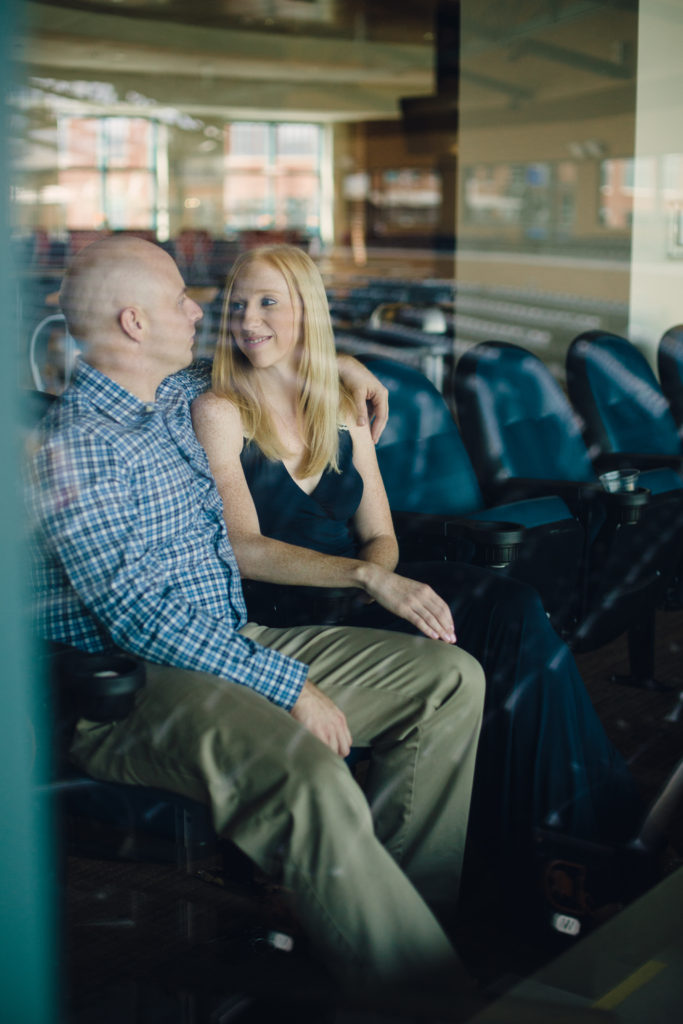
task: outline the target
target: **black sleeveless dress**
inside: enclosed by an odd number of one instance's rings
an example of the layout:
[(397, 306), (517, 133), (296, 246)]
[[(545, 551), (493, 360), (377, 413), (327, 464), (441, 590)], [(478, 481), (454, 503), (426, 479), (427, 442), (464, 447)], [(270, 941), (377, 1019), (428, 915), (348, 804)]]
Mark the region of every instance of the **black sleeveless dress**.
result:
[(282, 462), (266, 459), (255, 443), (245, 443), (241, 453), (242, 467), (258, 513), (261, 532), (266, 536), (333, 555), (355, 557), (356, 549), (351, 522), (361, 500), (363, 488), (362, 480), (352, 461), (353, 451), (349, 430), (339, 429), (339, 474), (327, 468), (312, 494), (307, 494), (292, 478)]
[[(514, 858), (528, 858), (534, 828), (542, 827), (584, 840), (618, 842), (635, 834), (643, 810), (628, 768), (605, 733), (580, 676), (572, 654), (551, 627), (537, 593), (531, 587), (488, 570), (461, 563), (402, 563), (396, 571), (430, 584), (451, 607), (459, 644), (480, 662), (488, 679), (469, 830), (479, 851), (495, 851), (509, 866)], [(241, 460), (265, 536), (330, 554), (354, 557), (356, 550), (351, 519), (362, 497), (362, 481), (352, 462), (352, 442), (348, 431), (340, 430), (340, 473), (326, 472), (310, 496), (299, 488), (281, 463), (268, 461), (254, 444), (245, 445)], [(354, 598), (353, 591), (342, 592), (346, 603), (339, 607), (327, 588), (256, 586), (257, 596), (250, 595), (250, 582), (244, 581), (249, 618), (267, 625), (332, 622), (415, 633), (415, 627), (375, 603), (369, 605)]]

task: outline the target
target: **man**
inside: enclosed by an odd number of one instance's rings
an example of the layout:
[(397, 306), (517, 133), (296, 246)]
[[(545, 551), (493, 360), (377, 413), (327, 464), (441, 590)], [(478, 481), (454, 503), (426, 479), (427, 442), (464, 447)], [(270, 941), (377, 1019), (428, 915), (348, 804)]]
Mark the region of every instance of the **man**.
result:
[[(457, 894), (483, 699), (483, 674), (477, 662), (458, 648), (431, 640), (372, 630), (329, 627), (269, 628), (247, 622), (239, 575), (222, 517), (222, 508), (203, 450), (192, 433), (186, 399), (167, 377), (189, 365), (200, 308), (189, 298), (175, 263), (161, 248), (135, 238), (114, 237), (94, 243), (76, 255), (60, 291), (62, 310), (83, 354), (66, 395), (46, 419), (42, 444), (34, 462), (38, 625), (44, 636), (91, 652), (118, 646), (145, 660), (147, 680), (132, 713), (116, 723), (78, 722), (71, 750), (73, 760), (96, 778), (165, 788), (210, 803), (216, 831), (229, 837), (265, 871), (279, 874), (294, 894), (297, 913), (329, 967), (346, 981), (391, 984), (440, 975), (461, 977), (458, 959), (424, 901), (453, 902)], [(352, 742), (374, 748), (366, 800), (343, 762)]]

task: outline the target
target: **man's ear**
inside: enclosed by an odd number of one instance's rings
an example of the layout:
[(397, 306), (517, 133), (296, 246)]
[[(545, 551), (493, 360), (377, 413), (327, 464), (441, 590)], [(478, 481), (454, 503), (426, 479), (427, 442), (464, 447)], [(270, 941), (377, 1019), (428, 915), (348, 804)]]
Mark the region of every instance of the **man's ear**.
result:
[(118, 319), (120, 325), (125, 334), (133, 340), (137, 342), (140, 340), (143, 328), (142, 316), (139, 310), (134, 307), (125, 307), (120, 313)]

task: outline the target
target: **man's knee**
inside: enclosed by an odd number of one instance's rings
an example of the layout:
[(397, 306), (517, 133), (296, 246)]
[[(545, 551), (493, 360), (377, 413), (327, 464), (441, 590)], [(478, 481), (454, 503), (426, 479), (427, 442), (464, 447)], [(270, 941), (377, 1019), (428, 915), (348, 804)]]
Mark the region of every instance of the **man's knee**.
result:
[[(300, 741), (273, 755), (278, 767), (268, 772), (272, 784), (242, 790), (243, 801), (233, 820), (227, 823), (226, 832), (270, 874), (283, 870), (299, 870), (313, 857), (330, 857), (342, 863), (349, 846), (374, 839), (374, 827), (369, 806), (362, 790), (356, 782), (344, 760), (308, 733)], [(254, 777), (260, 777), (259, 766), (254, 765)]]
[(459, 704), (466, 702), (475, 710), (483, 705), (485, 690), (485, 676), (481, 665), (474, 657), (458, 646), (435, 642), (430, 654), (432, 669), (444, 683), (446, 696), (456, 696)]
[(470, 701), (479, 714), (483, 713), (483, 709), (486, 690), (486, 680), (484, 671), (482, 665), (474, 658), (468, 655), (472, 664), (467, 674), (465, 687), (468, 693)]

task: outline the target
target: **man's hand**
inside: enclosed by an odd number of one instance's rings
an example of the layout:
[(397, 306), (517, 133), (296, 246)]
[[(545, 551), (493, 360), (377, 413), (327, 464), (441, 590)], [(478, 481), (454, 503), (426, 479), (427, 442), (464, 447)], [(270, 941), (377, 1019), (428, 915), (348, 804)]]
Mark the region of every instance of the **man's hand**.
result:
[(340, 376), (345, 386), (351, 393), (356, 408), (358, 426), (368, 422), (368, 404), (370, 405), (371, 433), (373, 441), (377, 443), (386, 425), (388, 418), (388, 390), (364, 365), (351, 356), (340, 353), (337, 357)]
[(346, 757), (350, 750), (352, 739), (344, 714), (326, 695), (310, 682), (306, 681), (291, 712), (295, 719), (340, 756)]

